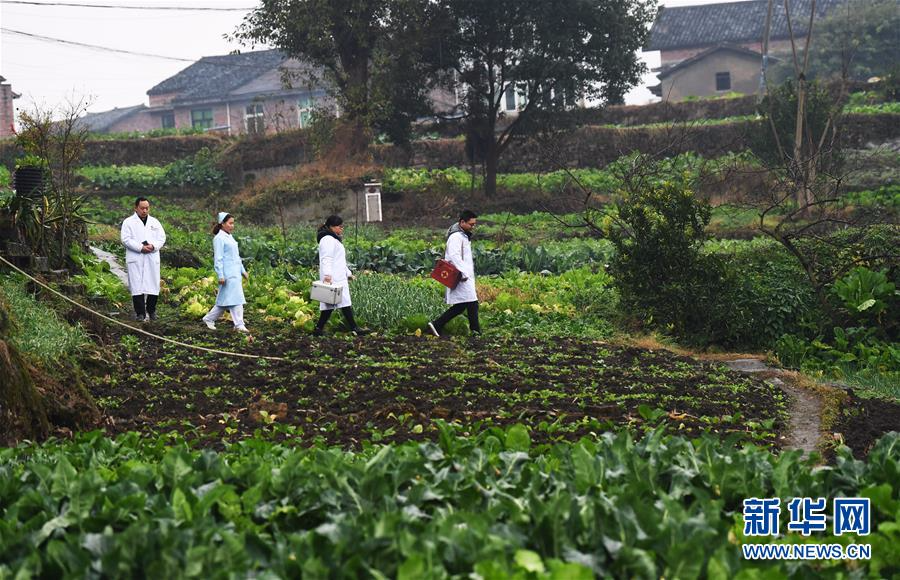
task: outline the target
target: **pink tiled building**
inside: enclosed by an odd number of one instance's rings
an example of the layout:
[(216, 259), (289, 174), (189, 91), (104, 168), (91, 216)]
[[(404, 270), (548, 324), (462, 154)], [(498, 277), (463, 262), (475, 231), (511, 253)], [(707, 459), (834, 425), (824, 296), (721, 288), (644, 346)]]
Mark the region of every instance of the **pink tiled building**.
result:
[(20, 98), (20, 95), (12, 91), (11, 84), (5, 82), (5, 78), (0, 75), (0, 138), (10, 137), (14, 135), (14, 128), (15, 114), (14, 99)]
[(336, 106), (327, 95), (324, 83), (310, 81), (310, 67), (275, 50), (267, 50), (239, 54), (205, 57), (148, 90), (149, 105), (140, 105), (85, 115), (84, 121), (92, 131), (108, 133), (115, 132), (146, 132), (154, 129), (177, 128), (196, 128), (219, 131), (229, 134), (268, 133), (286, 129), (303, 127), (309, 123), (313, 109)]

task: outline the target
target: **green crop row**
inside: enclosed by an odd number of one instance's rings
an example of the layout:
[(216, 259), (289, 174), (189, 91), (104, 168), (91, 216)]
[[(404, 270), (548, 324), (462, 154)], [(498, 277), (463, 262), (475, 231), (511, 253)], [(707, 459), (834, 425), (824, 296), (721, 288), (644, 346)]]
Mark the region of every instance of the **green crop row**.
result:
[[(296, 328), (311, 330), (312, 320), (318, 309), (318, 304), (309, 301), (309, 290), (313, 276), (308, 272), (293, 274), (291, 268), (284, 267), (272, 268), (264, 266), (252, 269), (249, 278), (243, 284), (247, 301), (246, 314), (248, 319), (253, 321), (261, 319), (271, 322), (281, 322), (290, 323)], [(172, 269), (166, 268), (163, 273), (169, 299), (178, 305), (180, 312), (189, 319), (199, 320), (214, 305), (218, 287), (213, 269), (181, 268)]]
[(144, 191), (182, 189), (190, 189), (204, 191), (213, 191), (224, 186), (226, 180), (224, 173), (216, 167), (213, 153), (204, 148), (194, 156), (178, 160), (163, 167), (141, 165), (121, 166), (86, 166), (79, 169), (76, 174), (86, 180), (89, 186), (103, 190), (117, 190), (122, 191), (133, 190)]
[[(524, 426), (478, 429), (473, 435), (439, 421), (424, 427), (437, 442), (366, 447), (355, 454), (331, 447), (294, 448), (256, 438), (228, 445), (221, 452), (195, 449), (177, 438), (144, 438), (134, 433), (111, 440), (96, 431), (65, 442), (0, 450), (0, 577), (173, 577), (444, 578), (448, 577), (577, 579), (597, 577), (682, 578), (893, 577), (900, 567), (900, 434), (887, 434), (875, 445), (865, 462), (853, 459), (847, 448), (839, 449), (836, 465), (825, 468), (796, 451), (775, 455), (763, 449), (708, 437), (691, 440), (651, 431), (637, 441), (628, 431), (536, 448)], [(744, 535), (743, 499), (777, 497), (785, 507), (790, 498), (862, 497), (871, 499), (871, 534), (813, 532), (808, 538), (786, 530), (788, 514), (784, 507), (778, 537), (750, 538)], [(742, 543), (858, 543), (871, 545), (870, 560), (764, 561), (741, 558)]]
[[(626, 156), (602, 169), (577, 169), (540, 173), (497, 174), (497, 187), (499, 191), (515, 192), (538, 191), (560, 194), (566, 192), (587, 190), (596, 193), (613, 193), (620, 185), (619, 175), (626, 173), (633, 156)], [(473, 174), (461, 168), (431, 169), (392, 168), (384, 170), (383, 191), (394, 193), (413, 193), (431, 190), (465, 191), (482, 187), (483, 180), (480, 174)], [(738, 163), (753, 163), (748, 154), (731, 154), (715, 159), (707, 160), (693, 153), (685, 153), (661, 162), (659, 174), (669, 178), (687, 173), (695, 176), (699, 171), (708, 171)]]
[(167, 183), (166, 179), (167, 171), (165, 167), (142, 165), (120, 166), (113, 165), (109, 166), (86, 166), (79, 169), (76, 173), (87, 180), (89, 184), (98, 189), (121, 190), (135, 189), (140, 190), (149, 190), (163, 187)]
[[(588, 266), (553, 276), (515, 272), (478, 279), (478, 291), (482, 306), (482, 318), (489, 333), (551, 336), (572, 335), (598, 338), (612, 336), (618, 298), (611, 286), (611, 277), (603, 271), (594, 274)], [(359, 274), (350, 284), (354, 308), (361, 322), (379, 331), (406, 333), (420, 331), (444, 310), (444, 287), (423, 274), (413, 277), (374, 273)], [(243, 284), (247, 300), (246, 317), (251, 324), (261, 320), (274, 323), (289, 324), (302, 331), (310, 331), (318, 313), (318, 303), (309, 300), (310, 285), (315, 276), (314, 270), (271, 266), (250, 267), (250, 278)], [(177, 307), (183, 316), (197, 321), (214, 305), (217, 287), (212, 270), (188, 268), (167, 269), (163, 271), (165, 298)], [(458, 318), (446, 331), (451, 334), (466, 333), (464, 318)], [(338, 316), (331, 320), (335, 329), (343, 323)]]
[[(597, 239), (550, 240), (537, 246), (517, 242), (500, 245), (487, 241), (478, 243), (473, 250), (477, 275), (491, 275), (511, 271), (559, 273), (586, 265), (607, 263), (612, 250), (608, 242)], [(443, 244), (423, 239), (406, 240), (393, 236), (389, 239), (376, 241), (345, 239), (348, 260), (356, 269), (385, 273), (416, 274), (431, 271), (437, 258), (443, 257), (444, 251)], [(284, 263), (304, 267), (316, 267), (318, 263), (317, 247), (313, 241), (296, 240), (285, 246), (271, 237), (255, 236), (246, 238), (238, 234), (242, 255), (257, 263), (276, 265)]]
[(204, 134), (207, 130), (200, 128), (160, 128), (151, 130), (144, 132), (137, 131), (129, 132), (95, 133), (90, 133), (90, 140), (129, 140), (171, 136), (194, 135)]
[(900, 184), (890, 184), (875, 189), (849, 192), (842, 197), (842, 201), (845, 205), (869, 208), (882, 208), (896, 211), (900, 210)]
[(886, 102), (888, 103), (871, 104), (849, 105), (845, 106), (844, 111), (845, 113), (868, 114), (880, 114), (885, 113), (900, 114), (900, 102)]

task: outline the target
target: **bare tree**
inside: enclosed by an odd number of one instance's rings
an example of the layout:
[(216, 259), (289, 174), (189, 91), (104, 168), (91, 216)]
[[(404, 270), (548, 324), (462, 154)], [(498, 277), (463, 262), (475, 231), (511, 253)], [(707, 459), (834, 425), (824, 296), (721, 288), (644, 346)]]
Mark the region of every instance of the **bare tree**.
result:
[(62, 265), (68, 256), (68, 247), (74, 241), (84, 238), (87, 219), (80, 213), (85, 197), (76, 194), (76, 170), (80, 165), (88, 135), (88, 128), (80, 119), (86, 112), (90, 104), (87, 99), (71, 100), (58, 111), (40, 107), (20, 113), (19, 121), (22, 128), (17, 137), (17, 141), (27, 154), (41, 158), (48, 165), (46, 174), (49, 181), (49, 194), (42, 210), (41, 223), (56, 247), (50, 249), (56, 263)]
[[(857, 264), (857, 259), (841, 264), (825, 264), (820, 255), (823, 247), (852, 243), (865, 237), (867, 226), (879, 221), (877, 216), (854, 215), (844, 209), (842, 201), (843, 183), (847, 173), (843, 163), (841, 132), (842, 122), (841, 113), (848, 94), (846, 76), (826, 87), (808, 79), (816, 16), (816, 0), (809, 3), (805, 38), (798, 38), (795, 29), (797, 20), (792, 19), (789, 0), (783, 0), (790, 41), (793, 76), (780, 86), (770, 89), (758, 108), (764, 120), (750, 135), (749, 144), (762, 166), (743, 170), (765, 172), (767, 187), (750, 199), (739, 200), (741, 205), (754, 208), (758, 214), (758, 230), (778, 243), (797, 259), (815, 292), (819, 305), (834, 323), (838, 320), (828, 298), (828, 289), (835, 280)], [(852, 233), (838, 242), (832, 234), (840, 228)]]

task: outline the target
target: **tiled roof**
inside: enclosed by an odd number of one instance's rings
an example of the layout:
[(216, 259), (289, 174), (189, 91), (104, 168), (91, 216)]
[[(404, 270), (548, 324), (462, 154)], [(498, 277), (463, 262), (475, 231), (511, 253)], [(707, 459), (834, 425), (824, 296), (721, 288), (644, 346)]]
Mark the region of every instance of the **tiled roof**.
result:
[(118, 121), (147, 108), (145, 105), (141, 104), (129, 107), (117, 108), (107, 111), (95, 113), (88, 113), (79, 119), (78, 123), (87, 127), (88, 131), (95, 132), (103, 132), (107, 130)]
[(173, 101), (175, 103), (191, 101), (200, 101), (224, 97), (231, 91), (253, 80), (263, 74), (279, 66), (286, 58), (284, 54), (276, 49), (238, 54), (204, 57), (173, 76), (161, 82), (147, 91), (148, 96), (175, 92), (180, 93)]
[[(665, 8), (661, 10), (651, 30), (651, 40), (645, 50), (669, 50), (727, 43), (740, 43), (762, 41), (769, 0), (748, 0), (735, 2)], [(808, 22), (811, 0), (793, 0), (790, 5), (794, 34), (798, 37), (805, 35)], [(769, 39), (784, 39), (789, 37), (786, 15), (783, 2), (776, 0), (773, 5), (773, 15)], [(846, 0), (816, 0), (817, 19), (821, 17)]]

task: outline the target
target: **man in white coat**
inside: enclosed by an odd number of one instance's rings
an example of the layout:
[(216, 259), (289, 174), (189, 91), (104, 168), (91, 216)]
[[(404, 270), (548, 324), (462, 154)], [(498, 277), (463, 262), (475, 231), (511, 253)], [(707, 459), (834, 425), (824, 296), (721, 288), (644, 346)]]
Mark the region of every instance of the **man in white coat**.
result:
[(462, 274), (461, 280), (455, 288), (446, 290), (445, 301), (451, 307), (437, 319), (428, 323), (428, 327), (433, 334), (439, 337), (443, 328), (450, 320), (463, 312), (467, 314), (470, 332), (475, 336), (481, 333), (478, 314), (479, 304), (476, 290), (474, 260), (472, 253), (471, 240), (472, 232), (477, 222), (477, 215), (469, 210), (465, 210), (460, 214), (458, 222), (450, 227), (447, 233), (445, 259), (453, 264)]
[(156, 308), (160, 287), (160, 250), (166, 242), (166, 235), (159, 221), (149, 215), (150, 203), (145, 197), (138, 197), (135, 202), (134, 214), (123, 221), (121, 229), (121, 241), (126, 249), (126, 262), (129, 286), (132, 297), (136, 320), (156, 320)]

